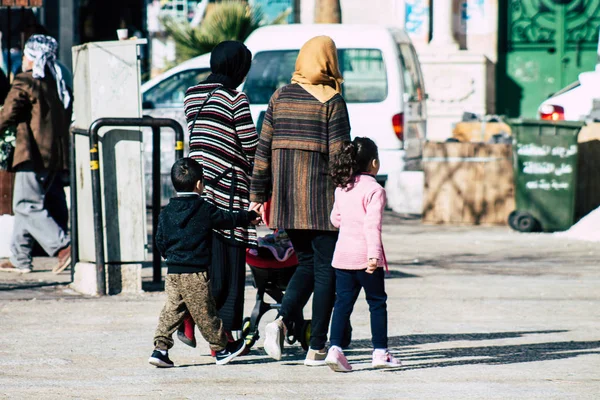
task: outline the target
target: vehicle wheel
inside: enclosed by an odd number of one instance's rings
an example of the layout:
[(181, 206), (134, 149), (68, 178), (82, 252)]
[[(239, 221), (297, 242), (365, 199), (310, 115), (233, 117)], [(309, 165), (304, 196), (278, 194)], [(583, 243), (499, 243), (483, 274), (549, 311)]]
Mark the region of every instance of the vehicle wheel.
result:
[(518, 232), (528, 233), (537, 231), (539, 226), (538, 222), (531, 214), (527, 213), (521, 213), (518, 217), (516, 223)]
[(517, 221), (518, 217), (522, 214), (518, 211), (516, 209), (509, 214), (508, 221), (509, 226), (514, 230), (518, 230)]
[(311, 320), (306, 320), (303, 325), (302, 328), (301, 334), (299, 338), (300, 343), (302, 347), (305, 351), (308, 351), (310, 343), (311, 332), (312, 328)]

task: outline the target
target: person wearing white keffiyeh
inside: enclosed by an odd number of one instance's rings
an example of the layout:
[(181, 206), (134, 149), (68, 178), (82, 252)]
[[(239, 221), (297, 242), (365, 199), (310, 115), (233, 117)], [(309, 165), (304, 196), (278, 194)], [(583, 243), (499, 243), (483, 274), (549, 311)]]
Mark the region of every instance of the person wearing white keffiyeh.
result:
[(17, 131), (12, 161), (7, 167), (15, 171), (13, 199), (14, 222), (11, 246), (12, 255), (9, 260), (0, 261), (0, 271), (27, 273), (32, 271), (32, 247), (35, 240), (47, 254), (59, 258), (53, 270), (57, 274), (70, 266), (70, 240), (67, 228), (68, 214), (64, 190), (65, 173), (68, 169), (69, 147), (69, 129), (72, 113), (72, 98), (57, 60), (57, 41), (46, 35), (32, 35), (25, 45), (22, 65), (23, 71), (15, 76), (5, 102), (0, 111), (0, 133), (10, 127)]
[(57, 61), (58, 44), (56, 40), (48, 35), (32, 35), (25, 45), (24, 52), (24, 56), (33, 63), (33, 77), (37, 79), (44, 78), (47, 69), (49, 70), (56, 82), (58, 94), (66, 110), (69, 107), (71, 99), (62, 71)]

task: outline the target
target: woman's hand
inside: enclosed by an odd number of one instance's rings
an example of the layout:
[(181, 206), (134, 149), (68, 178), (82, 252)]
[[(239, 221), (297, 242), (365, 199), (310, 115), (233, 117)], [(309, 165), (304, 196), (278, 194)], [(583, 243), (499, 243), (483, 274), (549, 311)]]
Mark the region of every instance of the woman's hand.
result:
[(366, 272), (370, 274), (371, 274), (377, 270), (378, 266), (378, 261), (380, 261), (376, 258), (371, 258), (368, 260), (368, 264)]
[(250, 221), (251, 224), (255, 226), (258, 225), (262, 222), (262, 218), (259, 216), (256, 217), (256, 218)]
[(261, 219), (264, 223), (265, 220), (265, 216), (264, 214), (265, 208), (263, 203), (262, 203), (251, 202), (249, 208), (250, 211), (255, 211), (261, 215)]

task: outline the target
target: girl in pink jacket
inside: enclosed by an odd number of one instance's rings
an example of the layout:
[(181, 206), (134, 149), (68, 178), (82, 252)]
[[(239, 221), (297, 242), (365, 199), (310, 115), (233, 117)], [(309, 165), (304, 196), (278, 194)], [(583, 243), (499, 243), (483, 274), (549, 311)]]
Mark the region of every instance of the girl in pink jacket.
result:
[(376, 368), (396, 367), (402, 364), (389, 353), (387, 346), (387, 309), (383, 267), (385, 262), (381, 234), (383, 212), (386, 204), (386, 194), (384, 188), (379, 185), (375, 178), (380, 166), (376, 144), (371, 139), (358, 137), (351, 142), (345, 143), (342, 151), (334, 162), (332, 176), (336, 186), (334, 207), (330, 217), (332, 224), (340, 229), (332, 263), (336, 274), (336, 299), (333, 313), (330, 339), (331, 345), (326, 360), (331, 369), (338, 372), (350, 372), (352, 368), (343, 353), (342, 347), (344, 332), (361, 288), (364, 288), (370, 311), (372, 341), (374, 349), (371, 365)]

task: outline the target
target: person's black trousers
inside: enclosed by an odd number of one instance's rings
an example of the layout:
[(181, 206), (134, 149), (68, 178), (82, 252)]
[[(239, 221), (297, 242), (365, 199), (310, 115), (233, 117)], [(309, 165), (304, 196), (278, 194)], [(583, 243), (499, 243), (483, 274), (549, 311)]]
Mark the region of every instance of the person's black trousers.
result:
[(228, 332), (234, 331), (242, 329), (244, 306), (244, 299), (246, 275), (246, 248), (242, 245), (234, 245), (227, 241), (218, 234), (213, 233), (212, 238), (212, 258), (209, 273), (212, 293), (215, 301), (219, 316), (223, 322), (224, 329)]
[(320, 350), (324, 348), (327, 341), (327, 334), (335, 297), (335, 274), (331, 264), (338, 236), (338, 231), (326, 231), (285, 229), (291, 241), (298, 259), (299, 264), (286, 289), (279, 314), (281, 315), (286, 326), (290, 326), (290, 322), (299, 320), (298, 318), (313, 292), (312, 321), (310, 347), (315, 350)]
[(345, 330), (350, 318), (353, 308), (361, 289), (364, 288), (367, 302), (369, 306), (373, 349), (387, 349), (387, 296), (385, 292), (384, 281), (384, 273), (383, 268), (379, 268), (371, 274), (367, 273), (366, 270), (351, 270), (335, 269), (336, 281), (336, 293), (335, 308), (333, 314), (330, 341), (332, 346), (344, 347)]

